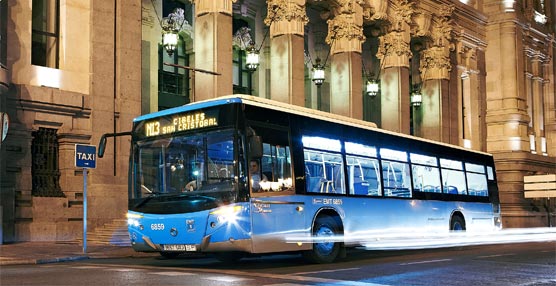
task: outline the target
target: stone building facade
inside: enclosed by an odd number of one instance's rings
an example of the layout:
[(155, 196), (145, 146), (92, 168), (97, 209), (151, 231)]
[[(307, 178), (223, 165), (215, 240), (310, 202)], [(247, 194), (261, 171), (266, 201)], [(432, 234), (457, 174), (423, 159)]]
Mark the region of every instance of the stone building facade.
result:
[[(72, 0), (30, 1), (0, 0), (0, 111), (9, 114), (10, 124), (6, 139), (1, 143), (0, 172), (0, 193), (3, 242), (19, 241), (73, 240), (81, 237), (83, 220), (83, 170), (74, 166), (74, 144), (97, 144), (101, 134), (130, 130), (132, 119), (139, 115), (187, 103), (234, 93), (245, 93), (370, 121), (385, 129), (492, 153), (495, 157), (504, 225), (508, 227), (535, 227), (548, 225), (549, 213), (555, 214), (554, 200), (523, 198), (523, 175), (556, 173), (556, 96), (555, 92), (556, 8), (553, 0), (270, 0), (153, 0), (131, 1)], [(124, 218), (127, 207), (127, 178), (129, 139), (119, 138), (110, 144), (104, 158), (88, 171), (88, 224), (92, 230), (114, 220)], [(169, 19), (179, 23), (179, 40), (175, 50), (169, 54), (160, 43)], [(245, 68), (246, 50), (252, 45), (260, 53), (260, 64), (254, 72)], [(318, 62), (325, 66), (325, 82), (317, 86), (312, 81), (311, 72)], [(367, 80), (380, 80), (380, 91), (373, 97), (365, 92)], [(418, 106), (411, 96), (421, 94)]]

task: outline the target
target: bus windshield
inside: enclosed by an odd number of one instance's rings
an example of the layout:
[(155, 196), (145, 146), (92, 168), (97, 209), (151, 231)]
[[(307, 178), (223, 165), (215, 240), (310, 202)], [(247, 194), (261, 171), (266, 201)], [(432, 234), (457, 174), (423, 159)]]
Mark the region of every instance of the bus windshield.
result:
[[(237, 191), (237, 185), (235, 180), (236, 168), (234, 161), (234, 138), (232, 130), (227, 130), (180, 136), (138, 141), (134, 149), (133, 187), (130, 196), (130, 209), (139, 209), (144, 212), (158, 213), (172, 211), (186, 212), (195, 211), (218, 205), (234, 202)], [(183, 201), (193, 201), (195, 205), (189, 205)], [(171, 207), (172, 202), (176, 202), (174, 208)]]

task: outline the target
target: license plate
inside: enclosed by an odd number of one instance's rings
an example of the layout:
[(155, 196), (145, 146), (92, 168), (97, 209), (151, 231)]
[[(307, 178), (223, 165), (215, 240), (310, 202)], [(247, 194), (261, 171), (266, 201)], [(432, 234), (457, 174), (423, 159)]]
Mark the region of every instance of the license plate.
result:
[(163, 250), (168, 251), (196, 251), (196, 245), (192, 245), (174, 244), (171, 244), (167, 245), (163, 245)]

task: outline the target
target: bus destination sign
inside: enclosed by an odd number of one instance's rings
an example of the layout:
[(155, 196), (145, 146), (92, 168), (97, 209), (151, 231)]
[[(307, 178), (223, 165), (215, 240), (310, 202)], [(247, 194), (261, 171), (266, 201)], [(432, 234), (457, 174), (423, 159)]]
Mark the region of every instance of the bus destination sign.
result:
[(190, 113), (180, 114), (169, 117), (163, 117), (156, 120), (145, 123), (145, 135), (147, 137), (160, 135), (171, 134), (177, 132), (204, 128), (218, 126), (218, 116), (210, 115), (204, 112), (197, 112), (195, 113)]

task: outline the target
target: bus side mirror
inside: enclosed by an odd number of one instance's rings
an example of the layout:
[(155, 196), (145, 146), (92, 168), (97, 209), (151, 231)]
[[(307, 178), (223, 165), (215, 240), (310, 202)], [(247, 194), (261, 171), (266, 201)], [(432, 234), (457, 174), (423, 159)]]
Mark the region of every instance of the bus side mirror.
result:
[(100, 158), (102, 158), (104, 154), (106, 145), (106, 140), (107, 142), (106, 135), (108, 134), (103, 134), (100, 139), (99, 143), (98, 156)]
[(263, 154), (262, 145), (262, 140), (260, 136), (252, 136), (249, 141), (249, 151), (250, 149), (249, 157), (253, 159), (257, 159), (261, 158)]
[(106, 145), (107, 137), (113, 137), (126, 136), (130, 136), (132, 135), (131, 131), (126, 131), (128, 132), (110, 133), (106, 133), (101, 136), (99, 143), (98, 154), (96, 155), (100, 158), (102, 158), (104, 154)]

